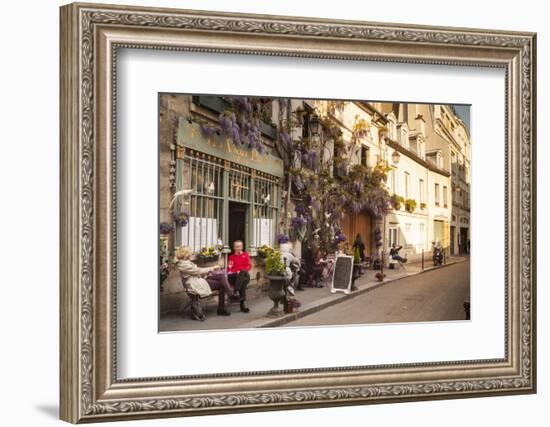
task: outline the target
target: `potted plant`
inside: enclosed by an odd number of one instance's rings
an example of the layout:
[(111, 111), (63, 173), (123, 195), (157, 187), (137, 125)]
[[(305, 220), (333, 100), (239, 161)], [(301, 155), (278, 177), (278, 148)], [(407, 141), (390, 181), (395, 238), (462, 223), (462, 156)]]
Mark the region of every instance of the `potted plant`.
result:
[(285, 300), (285, 288), (286, 278), (285, 276), (286, 268), (279, 250), (273, 250), (267, 257), (265, 263), (265, 270), (269, 283), (268, 296), (273, 302), (273, 306), (266, 315), (271, 316), (278, 316), (282, 313), (278, 305)]
[(416, 208), (416, 200), (412, 199), (409, 199), (405, 200), (405, 210), (409, 213), (413, 213)]
[(256, 266), (264, 266), (266, 258), (272, 253), (274, 249), (270, 246), (266, 244), (264, 244), (256, 249), (256, 257), (257, 257), (255, 261)]
[(217, 261), (219, 257), (219, 252), (215, 248), (211, 246), (212, 247), (205, 247), (201, 248), (200, 252), (196, 254), (197, 260), (204, 262), (210, 262)]
[(404, 202), (405, 201), (403, 197), (396, 194), (393, 194), (390, 199), (390, 203), (394, 210), (400, 210), (402, 205)]
[(169, 235), (173, 230), (173, 226), (170, 224), (166, 222), (162, 222), (159, 226), (159, 230), (161, 235)]
[(174, 212), (174, 221), (177, 227), (186, 227), (189, 221), (190, 216), (188, 212), (184, 211), (180, 211), (178, 212)]
[(257, 248), (257, 253), (258, 257), (265, 259), (275, 250), (270, 246), (266, 244), (263, 245)]

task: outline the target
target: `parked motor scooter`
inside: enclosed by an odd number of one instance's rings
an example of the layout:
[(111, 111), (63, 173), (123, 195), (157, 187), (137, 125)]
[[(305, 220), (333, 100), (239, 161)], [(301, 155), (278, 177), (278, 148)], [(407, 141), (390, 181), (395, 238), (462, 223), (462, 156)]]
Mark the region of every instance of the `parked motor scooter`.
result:
[(439, 243), (435, 243), (433, 249), (433, 265), (435, 266), (439, 266), (443, 264), (444, 255), (443, 254), (443, 250)]

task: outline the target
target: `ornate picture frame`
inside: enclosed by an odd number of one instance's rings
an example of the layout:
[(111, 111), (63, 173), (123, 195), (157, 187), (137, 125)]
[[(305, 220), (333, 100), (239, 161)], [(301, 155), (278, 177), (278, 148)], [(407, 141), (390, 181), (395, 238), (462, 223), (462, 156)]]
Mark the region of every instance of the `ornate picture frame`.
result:
[[(316, 407), (511, 394), (536, 392), (536, 115), (536, 34), (530, 33), (314, 19), (76, 3), (61, 7), (61, 28), (60, 133), (61, 137), (60, 274), (60, 417), (71, 423)], [(505, 69), (506, 141), (505, 284), (505, 357), (500, 359), (334, 368), (175, 377), (118, 379), (116, 356), (116, 144), (116, 62), (118, 48), (155, 49), (294, 57), (490, 67)]]

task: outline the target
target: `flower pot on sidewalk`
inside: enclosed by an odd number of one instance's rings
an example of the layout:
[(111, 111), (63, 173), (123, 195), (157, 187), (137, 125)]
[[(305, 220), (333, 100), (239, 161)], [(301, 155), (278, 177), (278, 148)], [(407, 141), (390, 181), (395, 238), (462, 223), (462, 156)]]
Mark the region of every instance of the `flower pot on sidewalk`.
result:
[(282, 315), (282, 311), (278, 305), (283, 302), (286, 296), (285, 288), (286, 282), (285, 271), (286, 273), (286, 268), (283, 262), (281, 253), (279, 250), (275, 250), (266, 257), (266, 274), (269, 281), (268, 296), (274, 302), (273, 306), (266, 315), (272, 317)]
[(286, 279), (284, 276), (267, 276), (269, 280), (268, 296), (273, 302), (273, 307), (268, 311), (267, 315), (271, 317), (274, 316), (280, 316), (283, 312), (280, 306), (284, 301), (286, 295), (285, 291), (285, 287)]

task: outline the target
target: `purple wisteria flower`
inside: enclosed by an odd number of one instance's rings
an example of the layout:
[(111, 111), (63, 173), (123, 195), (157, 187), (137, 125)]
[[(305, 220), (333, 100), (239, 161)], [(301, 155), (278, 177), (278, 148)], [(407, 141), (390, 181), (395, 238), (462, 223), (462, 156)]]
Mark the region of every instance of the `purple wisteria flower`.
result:
[(166, 235), (171, 233), (173, 230), (173, 229), (172, 225), (166, 222), (163, 222), (159, 224), (160, 234)]
[(204, 123), (205, 124), (201, 124), (201, 129), (205, 136), (209, 138), (212, 138), (218, 131), (217, 127), (214, 126), (210, 124)]
[(189, 219), (189, 213), (184, 211), (180, 211), (182, 212), (175, 212), (174, 215), (174, 220), (175, 224), (179, 227), (183, 227), (187, 226)]
[(354, 180), (352, 184), (352, 186), (353, 190), (359, 193), (362, 193), (364, 189), (364, 185), (363, 182), (356, 180)]
[(281, 141), (286, 151), (290, 152), (291, 151), (293, 147), (293, 143), (292, 139), (289, 134), (285, 131), (284, 131), (282, 132), (281, 133)]
[(335, 234), (334, 240), (334, 244), (336, 244), (336, 245), (347, 240), (347, 238), (343, 233), (341, 230), (337, 230)]
[(302, 191), (305, 187), (302, 179), (300, 175), (293, 175), (292, 177), (292, 181), (296, 187), (296, 188), (298, 191)]
[(282, 244), (290, 242), (289, 241), (289, 237), (282, 233), (280, 233), (279, 235), (278, 233), (277, 240), (278, 244)]
[(303, 216), (296, 216), (292, 218), (291, 223), (293, 227), (293, 228), (297, 229), (302, 227), (307, 222)]
[(314, 197), (311, 197), (311, 201), (310, 204), (313, 210), (316, 211), (320, 211), (321, 209), (321, 204), (320, 200)]
[(353, 200), (350, 204), (350, 209), (351, 209), (353, 213), (358, 213), (362, 210), (363, 206), (362, 205), (359, 201)]

